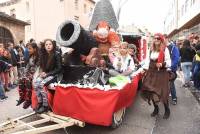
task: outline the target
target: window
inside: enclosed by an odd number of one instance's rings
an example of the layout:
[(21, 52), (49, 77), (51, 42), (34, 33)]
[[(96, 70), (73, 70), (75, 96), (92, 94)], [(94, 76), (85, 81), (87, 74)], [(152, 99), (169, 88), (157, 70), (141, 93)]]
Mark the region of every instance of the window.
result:
[(90, 12), (94, 11), (93, 10), (93, 8), (90, 8)]
[(93, 12), (93, 8), (91, 6), (89, 13), (89, 17), (91, 17)]
[(190, 0), (190, 8), (193, 4), (193, 0)]
[(76, 0), (74, 1), (75, 9), (78, 10), (78, 4), (79, 6), (78, 0)]
[(86, 15), (87, 11), (87, 6), (88, 5), (84, 4), (84, 12)]
[(178, 10), (178, 20), (180, 20), (180, 10)]
[(196, 1), (197, 0), (192, 0), (193, 2), (192, 1), (193, 5), (194, 5)]
[(15, 9), (11, 9), (10, 12), (10, 16), (14, 17), (15, 19), (16, 17), (16, 13), (15, 15), (16, 10)]
[(181, 12), (181, 16), (185, 15), (184, 14), (184, 5), (182, 5)]
[(28, 14), (30, 10), (29, 2), (27, 0), (26, 5), (26, 10)]
[(79, 21), (79, 16), (74, 16), (74, 20)]
[(188, 2), (190, 1), (186, 0), (185, 3), (185, 12), (187, 12), (189, 3)]

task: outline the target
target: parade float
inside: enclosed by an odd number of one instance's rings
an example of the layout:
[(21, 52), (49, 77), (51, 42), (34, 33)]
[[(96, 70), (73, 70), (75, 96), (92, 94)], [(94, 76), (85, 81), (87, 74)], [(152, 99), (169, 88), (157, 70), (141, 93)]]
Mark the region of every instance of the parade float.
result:
[[(105, 126), (110, 126), (116, 129), (122, 122), (126, 110), (134, 101), (138, 87), (138, 83), (141, 78), (139, 73), (136, 69), (131, 79), (122, 82), (113, 86), (108, 83), (108, 76), (105, 70), (106, 64), (102, 66), (100, 62), (102, 59), (106, 61), (105, 56), (107, 49), (111, 47), (112, 44), (123, 40), (136, 45), (138, 51), (137, 56), (140, 62), (145, 59), (146, 53), (145, 55), (146, 43), (140, 34), (136, 36), (132, 34), (122, 33), (117, 33), (118, 23), (111, 4), (109, 0), (101, 0), (96, 4), (90, 26), (89, 31), (84, 29), (78, 22), (72, 20), (68, 20), (64, 22), (59, 26), (57, 31), (56, 40), (62, 50), (63, 62), (63, 77), (58, 83), (54, 83), (45, 88), (48, 94), (49, 105), (51, 108), (50, 112), (36, 115), (40, 117), (39, 120), (28, 122), (23, 122), (22, 119), (35, 115), (35, 112), (0, 124), (0, 133), (7, 133), (7, 130), (18, 128), (25, 128), (28, 130), (14, 131), (13, 133), (21, 134), (40, 133), (57, 129), (64, 128), (74, 125), (82, 127), (87, 123)], [(98, 36), (99, 31), (98, 26), (102, 21), (107, 23), (100, 28), (106, 28), (108, 31), (106, 35)], [(37, 99), (33, 90), (32, 97), (32, 108), (34, 109), (37, 105)], [(39, 127), (34, 127), (47, 122), (53, 122), (56, 124)], [(95, 60), (95, 64), (90, 62)]]

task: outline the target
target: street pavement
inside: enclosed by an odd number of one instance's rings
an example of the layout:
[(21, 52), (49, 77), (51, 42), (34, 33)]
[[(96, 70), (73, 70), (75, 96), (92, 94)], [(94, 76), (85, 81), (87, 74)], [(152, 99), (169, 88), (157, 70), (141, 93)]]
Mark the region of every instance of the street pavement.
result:
[[(153, 118), (150, 115), (153, 110), (153, 106), (148, 106), (147, 102), (143, 101), (138, 93), (137, 97), (131, 107), (126, 110), (126, 114), (123, 123), (120, 127), (116, 129), (112, 129), (109, 127), (97, 126), (89, 124), (82, 128), (76, 126), (70, 127), (66, 129), (69, 134), (200, 134), (200, 105), (192, 94), (189, 89), (181, 87), (181, 81), (177, 79), (176, 83), (178, 100), (178, 105), (170, 105), (171, 110), (171, 114), (170, 118), (166, 120), (162, 118), (164, 112), (164, 108), (162, 104), (159, 105), (160, 109), (160, 112), (158, 116)], [(0, 103), (0, 122), (4, 121), (8, 118), (12, 118), (24, 115), (24, 114), (32, 112), (32, 109), (30, 108), (26, 110), (23, 109), (21, 105), (20, 107), (15, 106), (17, 97), (18, 95), (15, 89), (6, 94), (10, 97), (5, 101)], [(65, 131), (62, 129), (51, 131), (44, 134), (65, 134)]]

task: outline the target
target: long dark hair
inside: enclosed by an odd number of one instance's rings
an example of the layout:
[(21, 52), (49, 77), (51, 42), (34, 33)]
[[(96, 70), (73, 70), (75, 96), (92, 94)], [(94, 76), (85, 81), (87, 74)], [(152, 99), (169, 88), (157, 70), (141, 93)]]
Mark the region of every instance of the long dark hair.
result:
[(33, 55), (34, 57), (34, 64), (38, 64), (39, 60), (39, 49), (36, 43), (27, 43), (26, 45), (27, 47), (30, 46), (36, 51), (31, 55), (29, 55), (29, 60)]
[[(55, 62), (54, 56), (56, 52), (56, 44), (53, 40), (49, 39), (45, 39), (44, 42), (41, 43), (40, 46), (41, 44), (40, 55), (40, 66), (44, 72), (47, 72), (53, 69)], [(45, 48), (45, 45), (47, 41), (49, 41), (53, 44), (53, 48), (51, 52), (49, 53), (48, 54)]]
[(183, 48), (191, 48), (190, 43), (190, 41), (186, 39), (187, 40), (184, 40), (183, 44)]

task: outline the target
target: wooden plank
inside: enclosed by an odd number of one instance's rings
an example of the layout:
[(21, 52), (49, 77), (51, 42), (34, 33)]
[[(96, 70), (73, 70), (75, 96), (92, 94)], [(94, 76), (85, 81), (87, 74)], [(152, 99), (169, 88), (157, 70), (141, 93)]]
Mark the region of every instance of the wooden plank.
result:
[[(17, 128), (15, 129), (18, 130), (20, 128), (25, 127), (30, 130), (27, 130), (16, 131), (13, 129), (14, 133), (11, 134), (34, 134), (41, 133), (45, 132), (62, 128), (65, 128), (73, 125), (77, 125), (81, 127), (84, 127), (85, 125), (85, 123), (81, 121), (68, 117), (57, 115), (51, 112), (47, 112), (49, 113), (41, 114), (36, 115), (44, 119), (42, 119), (27, 123), (22, 121), (19, 119), (23, 119), (32, 115), (36, 113), (33, 113), (26, 115), (20, 117), (9, 121), (5, 123), (1, 124), (1, 126), (9, 126), (10, 124), (11, 128)], [(32, 126), (36, 125), (43, 124), (43, 123), (51, 121), (57, 124), (40, 127), (36, 128)], [(2, 130), (4, 130), (3, 127)], [(0, 129), (1, 131), (1, 127)], [(6, 132), (5, 130), (4, 132)]]
[(28, 123), (26, 124), (31, 125), (33, 125), (31, 126), (42, 124), (50, 121), (50, 119), (44, 118), (46, 119), (42, 119)]
[(15, 121), (20, 120), (31, 116), (35, 114), (35, 112), (32, 112), (32, 113), (24, 115), (25, 116), (21, 116), (17, 118), (13, 119), (7, 119), (9, 120), (5, 122), (1, 124), (0, 123), (0, 128), (6, 125), (11, 124), (13, 123), (11, 122), (17, 122)]
[(50, 120), (51, 121), (57, 123), (63, 123), (67, 122), (57, 118), (55, 118), (46, 114), (40, 114), (40, 117), (45, 118), (49, 118)]
[(17, 121), (23, 125), (16, 126), (15, 128), (24, 127), (25, 127), (25, 126), (30, 128), (34, 128), (34, 127), (25, 122), (24, 122), (20, 120)]
[(41, 127), (29, 130), (26, 130), (14, 133), (12, 134), (36, 134), (46, 132), (53, 130), (54, 130), (67, 127), (74, 125), (74, 123), (63, 123), (63, 124), (49, 125), (50, 126)]
[(47, 113), (47, 114), (53, 117), (55, 117), (62, 120), (69, 122), (74, 122), (74, 125), (81, 126), (79, 127), (84, 127), (85, 125), (85, 123), (81, 121), (74, 119), (70, 117), (60, 116), (62, 115), (57, 115), (51, 112)]

